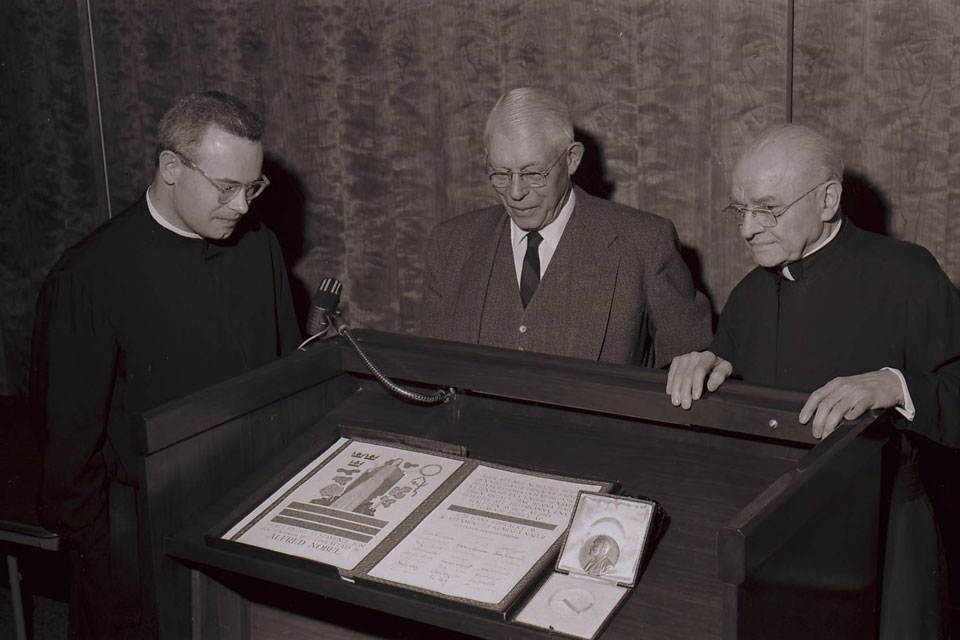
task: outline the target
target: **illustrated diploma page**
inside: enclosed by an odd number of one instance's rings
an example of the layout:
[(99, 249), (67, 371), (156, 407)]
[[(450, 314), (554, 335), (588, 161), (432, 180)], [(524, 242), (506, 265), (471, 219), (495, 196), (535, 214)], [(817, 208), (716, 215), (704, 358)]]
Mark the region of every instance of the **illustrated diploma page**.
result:
[(341, 438), (321, 456), (303, 469), (224, 534), (222, 538), (309, 559), (347, 570), (352, 569), (463, 464), (460, 460), (409, 450)]
[(580, 490), (597, 491), (602, 486), (520, 473), (480, 464), (476, 469), (368, 572), (370, 577), (490, 605), (499, 604), (561, 537), (568, 525)]

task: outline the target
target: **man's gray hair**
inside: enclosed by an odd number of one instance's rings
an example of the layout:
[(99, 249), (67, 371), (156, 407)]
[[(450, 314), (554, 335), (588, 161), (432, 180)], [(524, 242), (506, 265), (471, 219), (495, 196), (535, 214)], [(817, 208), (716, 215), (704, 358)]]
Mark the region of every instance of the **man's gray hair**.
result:
[(495, 130), (511, 129), (526, 132), (536, 132), (542, 134), (549, 141), (558, 145), (568, 144), (574, 142), (574, 130), (571, 115), (565, 103), (546, 91), (536, 88), (523, 87), (513, 89), (502, 95), (492, 109), (486, 121), (483, 141), (485, 150), (489, 148), (489, 141)]
[(220, 92), (210, 91), (185, 96), (165, 113), (158, 126), (157, 143), (157, 155), (167, 149), (192, 157), (204, 135), (210, 126), (215, 126), (231, 134), (253, 142), (259, 142), (263, 135), (263, 125), (261, 117), (250, 109), (237, 97)]
[(804, 154), (809, 164), (806, 168), (813, 174), (822, 173), (822, 180), (833, 180), (842, 181), (844, 166), (836, 145), (825, 136), (811, 128), (804, 125), (789, 123), (771, 127), (751, 141), (743, 152), (742, 157), (746, 157), (773, 145), (783, 145)]

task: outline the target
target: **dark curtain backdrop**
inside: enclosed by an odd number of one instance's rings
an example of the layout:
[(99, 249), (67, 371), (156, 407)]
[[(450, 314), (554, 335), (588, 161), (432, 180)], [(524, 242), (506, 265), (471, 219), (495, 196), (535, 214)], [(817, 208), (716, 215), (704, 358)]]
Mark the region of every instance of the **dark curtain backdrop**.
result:
[(106, 200), (96, 113), (96, 97), (90, 72), (92, 64), (89, 54), (86, 12), (79, 3), (54, 0), (2, 0), (0, 8), (0, 216), (0, 395), (15, 395), (25, 391), (30, 337), (35, 303), (41, 281), (64, 248), (75, 243), (106, 218), (104, 204)]
[(178, 95), (207, 88), (233, 92), (264, 113), (268, 126), (265, 170), (274, 183), (254, 208), (278, 232), (303, 300), (323, 275), (344, 280), (344, 311), (352, 325), (406, 332), (416, 331), (422, 252), (428, 232), (438, 221), (493, 201), (483, 173), (480, 139), (484, 117), (499, 94), (517, 85), (535, 85), (556, 91), (568, 101), (589, 155), (576, 178), (590, 191), (669, 217), (677, 225), (690, 267), (717, 310), (752, 263), (733, 226), (717, 215), (727, 199), (727, 171), (745, 140), (768, 125), (792, 119), (822, 129), (842, 145), (849, 169), (844, 206), (861, 225), (927, 245), (955, 281), (960, 281), (960, 225), (953, 220), (960, 204), (960, 10), (954, 0), (819, 0), (404, 0), (365, 2), (354, 0), (242, 1), (230, 0), (4, 0), (0, 42), (0, 168), (0, 296), (0, 394), (23, 391), (34, 300), (41, 280), (60, 252), (108, 217), (107, 184), (113, 213), (136, 200), (153, 175), (155, 123)]

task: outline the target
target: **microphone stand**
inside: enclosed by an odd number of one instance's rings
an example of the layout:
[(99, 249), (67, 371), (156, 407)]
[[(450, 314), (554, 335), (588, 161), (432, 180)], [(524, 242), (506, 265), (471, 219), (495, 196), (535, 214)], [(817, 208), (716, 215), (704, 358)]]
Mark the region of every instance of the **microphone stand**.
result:
[(302, 344), (301, 348), (311, 341), (319, 336), (325, 336), (331, 327), (351, 345), (363, 363), (380, 384), (396, 396), (414, 403), (428, 406), (444, 403), (455, 397), (455, 391), (452, 387), (446, 390), (440, 389), (432, 393), (426, 394), (407, 389), (395, 383), (382, 373), (373, 363), (360, 346), (350, 330), (349, 326), (339, 320), (338, 316), (328, 313), (325, 315), (328, 323), (328, 327), (310, 338)]

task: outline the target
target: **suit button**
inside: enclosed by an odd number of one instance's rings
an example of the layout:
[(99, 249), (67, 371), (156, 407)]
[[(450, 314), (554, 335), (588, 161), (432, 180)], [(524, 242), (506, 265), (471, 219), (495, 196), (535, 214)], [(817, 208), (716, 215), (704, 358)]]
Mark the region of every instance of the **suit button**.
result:
[(524, 325), (520, 325), (519, 328), (519, 332), (522, 333), (526, 333), (527, 329), (528, 328)]

